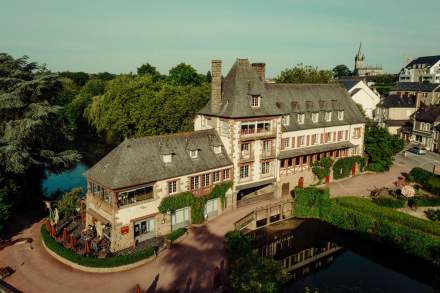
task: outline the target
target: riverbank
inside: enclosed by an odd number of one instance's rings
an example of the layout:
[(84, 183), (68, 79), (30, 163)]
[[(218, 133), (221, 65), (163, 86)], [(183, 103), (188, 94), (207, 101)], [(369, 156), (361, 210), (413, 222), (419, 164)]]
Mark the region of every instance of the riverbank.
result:
[(387, 245), (392, 246), (404, 252), (421, 258), (430, 261), (435, 264), (440, 264), (440, 225), (408, 215), (392, 209), (378, 206), (367, 199), (349, 197), (343, 198), (329, 199), (329, 193), (328, 189), (308, 188), (303, 189), (297, 188), (295, 192), (294, 212), (296, 217), (301, 218), (315, 218), (320, 219), (342, 229), (352, 231), (369, 238)]

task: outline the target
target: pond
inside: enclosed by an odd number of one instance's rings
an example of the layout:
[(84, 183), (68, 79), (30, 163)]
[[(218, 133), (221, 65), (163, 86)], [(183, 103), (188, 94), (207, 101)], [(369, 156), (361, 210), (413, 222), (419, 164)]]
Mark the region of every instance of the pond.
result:
[(289, 274), (290, 281), (284, 286), (284, 292), (293, 292), (304, 293), (309, 289), (311, 293), (338, 292), (438, 292), (439, 288), (439, 272), (430, 263), (398, 252), (366, 239), (359, 238), (350, 233), (339, 230), (328, 224), (315, 220), (304, 220), (293, 219), (258, 230), (251, 234), (254, 249), (258, 254), (271, 257), (281, 262)]
[(45, 171), (45, 178), (42, 183), (42, 187), (43, 195), (48, 198), (55, 198), (59, 195), (74, 188), (79, 187), (83, 189), (84, 193), (86, 189), (86, 178), (82, 175), (89, 167), (84, 163), (79, 163), (71, 169), (64, 171), (60, 173), (52, 173), (49, 171)]

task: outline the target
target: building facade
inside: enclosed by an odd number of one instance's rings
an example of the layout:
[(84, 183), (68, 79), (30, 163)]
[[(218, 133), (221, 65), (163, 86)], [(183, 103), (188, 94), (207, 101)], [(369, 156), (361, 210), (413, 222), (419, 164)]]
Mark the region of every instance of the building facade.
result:
[[(399, 135), (402, 137), (411, 133), (412, 126), (413, 122), (412, 116), (420, 106), (419, 101), (415, 96), (411, 95), (405, 96), (395, 95), (391, 95), (382, 99), (382, 100), (377, 106), (375, 113), (375, 121), (379, 123), (379, 125), (383, 127), (387, 127), (389, 132), (394, 135)], [(409, 140), (409, 137), (404, 137), (408, 140)]]
[(377, 105), (380, 101), (380, 95), (378, 92), (374, 91), (362, 80), (348, 79), (343, 80), (339, 80), (339, 82), (348, 92), (356, 104), (360, 105), (368, 118), (373, 119), (375, 111)]
[(414, 116), (414, 121), (411, 138), (411, 141), (419, 144), (425, 147), (430, 151), (439, 152), (439, 138), (440, 116), (440, 106), (433, 106), (425, 109), (420, 109)]
[(440, 54), (435, 56), (426, 56), (417, 58), (413, 60), (400, 71), (399, 76), (399, 82), (417, 82), (436, 83), (440, 83)]
[(365, 65), (365, 56), (362, 50), (362, 44), (360, 44), (360, 46), (356, 55), (355, 56), (355, 60), (354, 73), (356, 76), (363, 77), (382, 75), (384, 74), (384, 69), (380, 66), (375, 66)]
[(338, 84), (279, 84), (265, 82), (265, 63), (251, 63), (246, 59), (237, 59), (222, 82), (221, 61), (212, 61), (211, 101), (194, 117), (194, 132), (188, 133), (130, 139), (124, 141), (85, 173), (88, 184), (86, 200), (86, 223), (94, 226), (100, 236), (109, 238), (112, 252), (135, 246), (138, 243), (157, 237), (163, 236), (178, 228), (191, 224), (191, 206), (187, 206), (165, 213), (159, 211), (161, 203), (165, 200), (190, 192), (195, 197), (209, 196), (216, 185), (228, 183), (231, 187), (222, 199), (209, 197), (204, 207), (204, 219), (216, 216), (225, 209), (234, 207), (256, 197), (268, 195), (279, 197), (288, 196), (296, 186), (303, 186), (318, 182), (311, 169), (312, 163), (324, 157), (331, 157), (336, 160), (344, 157), (363, 154), (363, 139), (365, 127), (365, 120), (347, 91)]
[(272, 192), (279, 197), (288, 195), (294, 187), (307, 185), (317, 181), (311, 170), (311, 163), (327, 155), (335, 159), (346, 156), (363, 154), (363, 140), (365, 121), (362, 115), (346, 90), (338, 84), (287, 84), (267, 83), (264, 78), (264, 65), (260, 63), (251, 63), (246, 59), (237, 59), (222, 82), (221, 75), (221, 61), (212, 61), (212, 93), (210, 101), (195, 118), (195, 130), (214, 129), (218, 132), (227, 152), (233, 163), (234, 176), (233, 199), (236, 203), (246, 197)]

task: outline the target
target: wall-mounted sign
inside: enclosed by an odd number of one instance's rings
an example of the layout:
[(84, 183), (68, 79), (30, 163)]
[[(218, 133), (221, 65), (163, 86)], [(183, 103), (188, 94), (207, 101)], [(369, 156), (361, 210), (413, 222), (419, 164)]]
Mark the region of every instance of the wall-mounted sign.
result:
[(125, 234), (129, 233), (129, 226), (125, 226), (121, 227), (121, 234)]

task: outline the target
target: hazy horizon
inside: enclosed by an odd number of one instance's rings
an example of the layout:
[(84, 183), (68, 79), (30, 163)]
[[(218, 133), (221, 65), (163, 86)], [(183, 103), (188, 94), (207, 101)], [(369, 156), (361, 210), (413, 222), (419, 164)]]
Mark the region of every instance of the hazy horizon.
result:
[(285, 68), (301, 63), (328, 70), (341, 63), (353, 68), (355, 54), (361, 41), (367, 64), (383, 66), (386, 72), (397, 73), (408, 58), (429, 55), (440, 55), (440, 47), (438, 15), (440, 1), (428, 0), (422, 4), (411, 1), (349, 1), (343, 0), (327, 2), (313, 0), (281, 1), (235, 1), (229, 0), (220, 2), (196, 1), (133, 1), (126, 3), (112, 0), (102, 1), (58, 1), (54, 0), (28, 1), (11, 1), (1, 0), (0, 23), (4, 29), (0, 32), (1, 50), (16, 57), (28, 54), (33, 61), (46, 64), (53, 71), (72, 71), (125, 73), (134, 72), (142, 64), (148, 62), (164, 74), (172, 67), (181, 62), (192, 64), (201, 74), (209, 71), (211, 59), (222, 59), (225, 74), (236, 58), (248, 58), (253, 62), (265, 62), (267, 66), (267, 76), (272, 77)]

